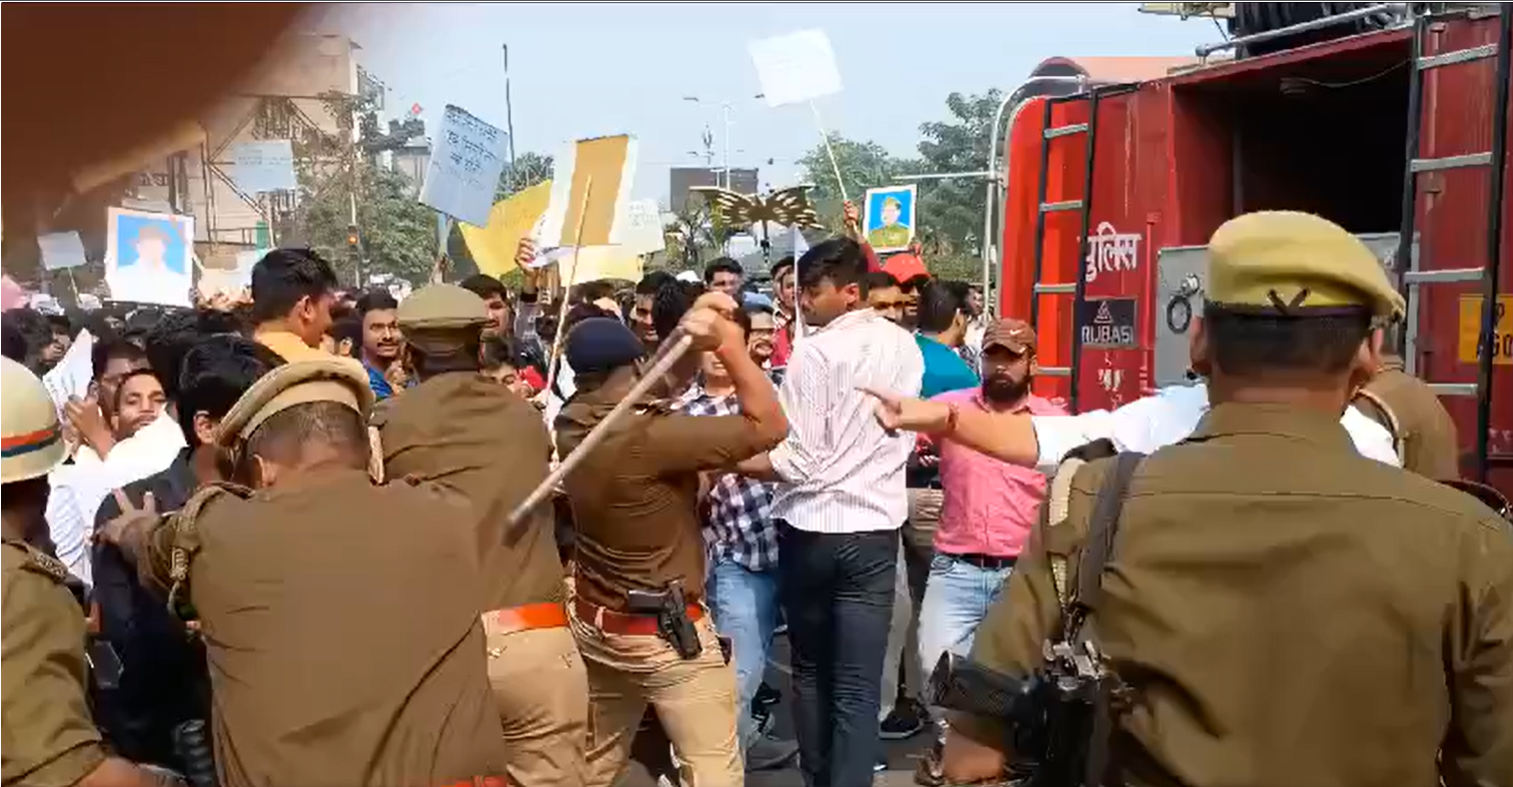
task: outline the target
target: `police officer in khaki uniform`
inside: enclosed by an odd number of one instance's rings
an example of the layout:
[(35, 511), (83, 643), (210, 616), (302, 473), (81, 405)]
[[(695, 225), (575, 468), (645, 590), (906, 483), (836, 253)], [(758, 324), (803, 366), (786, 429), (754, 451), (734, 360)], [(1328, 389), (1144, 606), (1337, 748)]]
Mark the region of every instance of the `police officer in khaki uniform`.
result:
[[(736, 736), (736, 681), (703, 602), (706, 565), (697, 503), (701, 472), (728, 468), (777, 444), (787, 432), (787, 423), (770, 382), (749, 355), (741, 329), (719, 313), (739, 308), (727, 295), (706, 294), (683, 319), (681, 329), (698, 338), (694, 349), (714, 352), (730, 373), (742, 415), (697, 417), (676, 413), (666, 400), (645, 400), (635, 406), (564, 480), (576, 527), (571, 624), (587, 667), (591, 700), (586, 785), (609, 787), (625, 765), (646, 706), (652, 705), (685, 771), (685, 784), (738, 786), (745, 780)], [(617, 318), (592, 318), (577, 324), (565, 338), (567, 358), (575, 373), (578, 391), (555, 421), (559, 455), (570, 456), (602, 420), (631, 392), (643, 370), (641, 341)]]
[(62, 562), (32, 544), (46, 543), (47, 527), (44, 517), (49, 489), (47, 474), (64, 460), (66, 453), (54, 404), (40, 380), (22, 365), (8, 358), (0, 359), (0, 409), (3, 413), (3, 452), (0, 456), (0, 505), (3, 509), (3, 631), (0, 636), (3, 653), (3, 720), (0, 725), (3, 784), (45, 787), (143, 787), (178, 783), (107, 754), (86, 701), (85, 617), (81, 605), (67, 584), (71, 580)]
[(141, 578), (165, 589), (171, 608), (200, 620), (214, 695), (217, 769), (222, 787), (261, 785), (387, 785), (398, 787), (503, 784), (505, 754), (499, 717), (488, 684), (483, 629), (478, 615), (481, 585), (469, 507), (456, 493), (414, 481), (375, 487), (369, 477), (366, 421), (374, 398), (363, 371), (341, 359), (299, 361), (275, 369), (249, 388), (220, 422), (216, 438), (232, 457), (233, 477), (253, 488), (220, 482), (201, 488), (178, 513), (159, 518), (149, 497), (138, 510), (120, 495), (123, 513), (100, 532), (136, 561)]
[[(1370, 250), (1338, 226), (1308, 213), (1268, 212), (1243, 215), (1218, 228), (1210, 244), (1209, 304), (1191, 343), (1193, 367), (1208, 378), (1212, 406), (1190, 439), (1147, 456), (1134, 470), (1088, 625), (1109, 666), (1131, 691), (1109, 750), (1124, 782), (1247, 785), (1513, 784), (1513, 533), (1488, 507), (1446, 485), (1358, 456), (1337, 419), (1378, 360), (1382, 325), (1404, 307)], [(1004, 593), (977, 634), (971, 659), (1007, 674), (1024, 676), (1040, 667), (1046, 642), (1055, 637), (1070, 592), (1082, 589), (1076, 574), (1099, 489), (1114, 462), (1064, 463), (1052, 485), (1046, 512)], [(948, 782), (995, 777), (1012, 756), (1001, 720), (957, 715), (944, 757)], [(955, 435), (994, 428), (990, 420), (891, 398), (878, 411), (884, 425)]]
[(1351, 402), (1355, 407), (1392, 432), (1404, 468), (1432, 479), (1446, 481), (1460, 478), (1459, 449), (1456, 425), (1439, 398), (1425, 382), (1407, 373), (1402, 359), (1395, 355), (1384, 355), (1376, 370)]
[(547, 787), (576, 787), (581, 784), (588, 709), (587, 679), (564, 610), (564, 574), (557, 547), (551, 508), (543, 506), (513, 531), (506, 528), (507, 517), (549, 473), (550, 439), (536, 407), (480, 373), (480, 335), (489, 318), (485, 302), (472, 291), (450, 284), (432, 284), (417, 291), (399, 305), (398, 320), (420, 381), (376, 418), (387, 478), (421, 478), (453, 489), (469, 500), (484, 582), (481, 604), (488, 651), (489, 677), (503, 722), (509, 775), (514, 783)]

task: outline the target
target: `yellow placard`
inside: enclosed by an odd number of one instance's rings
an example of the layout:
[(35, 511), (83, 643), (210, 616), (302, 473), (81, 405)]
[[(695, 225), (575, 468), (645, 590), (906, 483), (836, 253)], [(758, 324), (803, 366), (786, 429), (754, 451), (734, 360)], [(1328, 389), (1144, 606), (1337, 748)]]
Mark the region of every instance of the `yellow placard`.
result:
[[(630, 140), (627, 135), (578, 141), (562, 239), (564, 245), (598, 246), (611, 244), (613, 226), (620, 211), (618, 196), (622, 190), (621, 182), (624, 178)], [(581, 226), (582, 238), (575, 237)]]
[(481, 272), (497, 277), (515, 268), (515, 255), (521, 238), (530, 234), (534, 226), (548, 208), (553, 181), (548, 180), (523, 190), (495, 204), (491, 210), (488, 225), (482, 228), (459, 222), (459, 228), (469, 251)]
[[(1478, 336), (1481, 326), (1483, 297), (1478, 295), (1461, 296), (1460, 305), (1458, 348), (1458, 359), (1464, 363), (1473, 364), (1478, 362)], [(1498, 296), (1495, 321), (1490, 344), (1494, 365), (1513, 365), (1513, 296)]]
[[(625, 280), (635, 282), (643, 277), (643, 261), (641, 256), (633, 253), (620, 246), (585, 246), (564, 255), (556, 264), (564, 286), (572, 286), (586, 282), (607, 279)], [(573, 253), (577, 253), (577, 261), (573, 260)]]

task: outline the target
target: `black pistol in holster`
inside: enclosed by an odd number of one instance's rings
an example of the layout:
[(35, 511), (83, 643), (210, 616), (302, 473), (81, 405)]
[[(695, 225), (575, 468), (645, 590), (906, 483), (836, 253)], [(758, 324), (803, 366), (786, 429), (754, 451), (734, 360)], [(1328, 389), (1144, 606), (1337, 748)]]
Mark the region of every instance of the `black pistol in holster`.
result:
[(1022, 787), (1104, 787), (1123, 783), (1110, 750), (1118, 719), (1129, 701), (1130, 690), (1110, 667), (1084, 623), (1101, 592), (1101, 575), (1111, 553), (1124, 493), (1142, 454), (1127, 453), (1118, 455), (1098, 494), (1078, 570), (1076, 590), (1053, 639), (1044, 643), (1042, 664), (1034, 673), (1026, 676), (1008, 675), (950, 653), (944, 655), (932, 674), (927, 689), (927, 704), (1002, 721), (1009, 730), (1004, 749), (1013, 754), (1008, 783)]
[(172, 739), (175, 752), (184, 769), (184, 775), (190, 787), (217, 787), (218, 780), (211, 738), (207, 725), (203, 720), (193, 719), (177, 725), (173, 730)]
[(656, 615), (658, 636), (670, 644), (684, 661), (694, 659), (702, 653), (702, 647), (694, 622), (688, 615), (686, 599), (681, 580), (675, 580), (668, 583), (665, 590), (660, 592), (637, 590), (628, 590), (628, 611), (634, 614)]

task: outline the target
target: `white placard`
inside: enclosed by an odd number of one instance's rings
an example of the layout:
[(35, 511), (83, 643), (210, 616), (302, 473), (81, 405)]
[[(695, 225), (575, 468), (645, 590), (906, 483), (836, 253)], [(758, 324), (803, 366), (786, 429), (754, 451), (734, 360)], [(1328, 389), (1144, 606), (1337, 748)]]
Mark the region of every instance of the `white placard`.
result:
[(757, 70), (765, 99), (772, 107), (804, 102), (841, 92), (842, 84), (829, 38), (824, 31), (815, 29), (749, 42), (748, 49)]
[(624, 243), (625, 250), (631, 253), (641, 255), (652, 254), (665, 249), (665, 230), (661, 220), (661, 211), (656, 199), (630, 201), (628, 206), (627, 227)]
[(448, 104), (445, 112), (420, 192), (419, 201), (454, 219), (480, 227), (487, 226), (498, 183), (506, 162), (509, 136), (503, 131), (479, 119), (458, 107)]
[(297, 183), (293, 159), (292, 142), (286, 139), (238, 142), (231, 147), (231, 154), (234, 162), (233, 179), (244, 190), (253, 193), (297, 189)]
[(42, 376), (42, 380), (61, 418), (64, 406), (70, 397), (86, 398), (93, 378), (92, 353), (95, 340), (88, 329), (81, 329), (69, 349), (54, 367)]
[(76, 232), (64, 232), (44, 235), (37, 237), (43, 265), (46, 270), (59, 270), (82, 266), (87, 262), (81, 236)]

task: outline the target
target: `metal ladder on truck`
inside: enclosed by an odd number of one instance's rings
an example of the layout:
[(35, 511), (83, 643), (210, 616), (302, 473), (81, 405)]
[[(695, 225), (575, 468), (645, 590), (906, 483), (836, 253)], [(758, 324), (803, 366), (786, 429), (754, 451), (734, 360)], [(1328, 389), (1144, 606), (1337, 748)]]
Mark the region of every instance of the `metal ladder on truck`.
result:
[[(1503, 252), (1502, 237), (1510, 67), (1510, 38), (1513, 34), (1513, 8), (1503, 2), (1498, 10), (1497, 42), (1428, 56), (1423, 54), (1426, 36), (1435, 21), (1447, 15), (1419, 14), (1414, 19), (1405, 175), (1400, 236), (1396, 259), (1408, 261), (1401, 280), (1408, 313), (1409, 333), (1416, 337), (1422, 287), (1450, 283), (1481, 283), (1482, 305), (1478, 338), (1477, 383), (1441, 383), (1425, 380), (1438, 395), (1477, 396), (1474, 480), (1485, 483), (1488, 473), (1494, 352), (1489, 343), (1495, 335), (1499, 269)], [(1416, 216), (1417, 176), (1422, 173), (1469, 167), (1486, 167), (1491, 180), (1486, 227), (1487, 263), (1483, 267), (1423, 270), (1413, 252)], [(1424, 74), (1429, 70), (1475, 62), (1495, 57), (1495, 75), (1491, 143), (1489, 151), (1433, 158), (1420, 158), (1420, 136), (1423, 110)], [(1406, 352), (1407, 372), (1417, 375), (1418, 352)]]
[[(1034, 246), (1033, 286), (1030, 301), (1029, 321), (1038, 336), (1045, 336), (1040, 321), (1040, 297), (1052, 295), (1073, 295), (1071, 341), (1069, 365), (1064, 367), (1039, 367), (1038, 375), (1069, 378), (1068, 402), (1072, 413), (1078, 412), (1078, 376), (1082, 349), (1081, 332), (1077, 320), (1078, 307), (1084, 302), (1086, 275), (1082, 262), (1088, 255), (1099, 99), (1137, 90), (1139, 84), (1116, 84), (1094, 87), (1085, 92), (1047, 98), (1044, 105), (1043, 132), (1037, 190), (1037, 211)], [(1070, 282), (1043, 282), (1046, 220), (1049, 213), (1080, 211), (1081, 219), (1075, 281)], [(1085, 169), (1081, 199), (1046, 202), (1051, 140), (1078, 134), (1085, 135)], [(1088, 101), (1088, 122), (1056, 127), (1051, 126), (1054, 106), (1084, 99)]]

